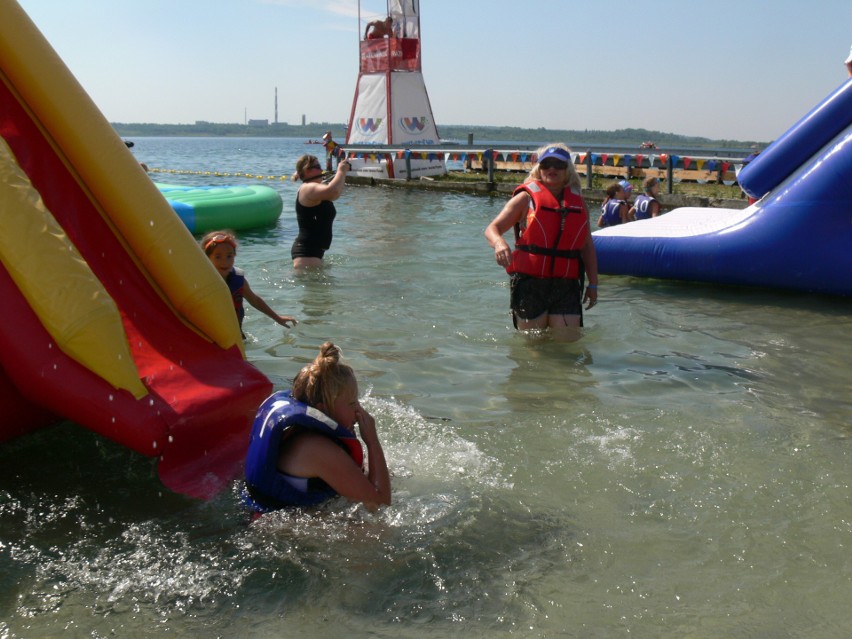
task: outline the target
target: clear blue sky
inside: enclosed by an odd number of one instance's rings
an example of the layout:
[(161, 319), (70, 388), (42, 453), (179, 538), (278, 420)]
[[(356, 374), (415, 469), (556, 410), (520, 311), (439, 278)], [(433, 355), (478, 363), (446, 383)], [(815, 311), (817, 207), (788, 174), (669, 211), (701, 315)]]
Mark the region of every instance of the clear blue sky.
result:
[[(713, 138), (768, 141), (778, 136), (847, 78), (843, 62), (852, 44), (852, 0), (608, 0), (420, 0), (424, 78), (437, 123), (578, 129), (640, 128)], [(278, 119), (283, 122), (345, 122), (349, 117), (358, 71), (358, 1), (352, 0), (18, 0), (111, 122), (191, 123), (197, 120), (242, 123), (246, 117), (274, 120), (274, 88), (279, 92)], [(387, 4), (381, 0), (363, 0), (361, 15), (383, 13)]]

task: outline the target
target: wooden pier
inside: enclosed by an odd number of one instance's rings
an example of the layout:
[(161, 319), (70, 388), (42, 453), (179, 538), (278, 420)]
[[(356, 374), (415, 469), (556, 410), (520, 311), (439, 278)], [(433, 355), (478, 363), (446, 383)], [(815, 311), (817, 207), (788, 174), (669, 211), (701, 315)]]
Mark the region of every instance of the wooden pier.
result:
[[(635, 152), (629, 151), (572, 151), (572, 157), (577, 173), (585, 178), (587, 186), (591, 189), (593, 176), (615, 179), (643, 179), (649, 177), (656, 177), (665, 183), (670, 194), (674, 182), (690, 182), (731, 185), (736, 183), (736, 172), (743, 162), (735, 158), (687, 153), (671, 153), (657, 149), (640, 149)], [(419, 148), (344, 146), (348, 157), (366, 158), (377, 161), (384, 159), (416, 159), (443, 160), (451, 168), (454, 163), (461, 170), (484, 171), (491, 176), (493, 171), (528, 172), (535, 164), (534, 149), (518, 148), (427, 147)], [(398, 179), (412, 179), (409, 174)]]

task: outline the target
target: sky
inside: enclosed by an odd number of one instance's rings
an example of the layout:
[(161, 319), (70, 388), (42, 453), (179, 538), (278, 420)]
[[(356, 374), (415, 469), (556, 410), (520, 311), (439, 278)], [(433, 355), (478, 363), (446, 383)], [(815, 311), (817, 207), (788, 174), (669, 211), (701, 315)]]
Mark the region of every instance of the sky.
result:
[[(852, 46), (852, 2), (845, 0), (420, 0), (423, 74), (436, 123), (440, 125), (480, 125), (579, 130), (638, 128), (709, 138), (767, 142), (779, 136), (848, 78), (843, 63)], [(276, 87), (279, 122), (347, 122), (351, 110), (358, 73), (358, 39), (368, 19), (387, 12), (384, 0), (361, 0), (351, 0), (17, 0), (110, 122), (141, 123), (245, 122), (247, 118), (273, 120)]]

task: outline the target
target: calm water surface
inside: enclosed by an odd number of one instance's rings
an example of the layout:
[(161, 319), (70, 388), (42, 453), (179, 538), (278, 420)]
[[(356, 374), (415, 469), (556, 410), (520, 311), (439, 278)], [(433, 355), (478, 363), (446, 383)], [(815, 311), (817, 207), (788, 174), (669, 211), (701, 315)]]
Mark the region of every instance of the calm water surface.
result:
[[(852, 506), (850, 496), (852, 305), (849, 300), (603, 276), (598, 306), (586, 316), (585, 337), (574, 346), (516, 334), (510, 326), (507, 283), (481, 233), (504, 199), (349, 186), (339, 202), (334, 242), (323, 271), (296, 275), (288, 254), (295, 232), (293, 182), (265, 180), (283, 193), (286, 208), (276, 227), (243, 234), (238, 259), (253, 287), (279, 311), (299, 317), (299, 327), (287, 331), (247, 307), (247, 356), (282, 389), (328, 338), (339, 344), (359, 375), (364, 402), (377, 418), (393, 476), (394, 504), (374, 516), (338, 500), (315, 512), (278, 512), (250, 523), (237, 498), (238, 485), (210, 502), (195, 502), (161, 488), (153, 463), (71, 424), (0, 446), (0, 637), (308, 637), (496, 637), (848, 637), (852, 628)], [(323, 150), (294, 140), (140, 139), (133, 152), (151, 167), (283, 176), (292, 172), (298, 154)], [(239, 179), (186, 174), (153, 175), (158, 181), (194, 184), (240, 183)]]

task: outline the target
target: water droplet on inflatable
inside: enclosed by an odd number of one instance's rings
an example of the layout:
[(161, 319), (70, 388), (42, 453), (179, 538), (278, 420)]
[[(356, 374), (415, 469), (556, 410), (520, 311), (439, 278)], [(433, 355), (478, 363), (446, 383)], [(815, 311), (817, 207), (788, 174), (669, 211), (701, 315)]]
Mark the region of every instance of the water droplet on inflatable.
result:
[(108, 395), (108, 399), (111, 403), (111, 401), (114, 401), (114, 396), (111, 394)]
[(157, 449), (158, 447), (158, 445), (156, 440), (155, 439), (152, 443), (153, 449)]
[(168, 439), (169, 443), (173, 443), (174, 440), (172, 435), (169, 435)]

